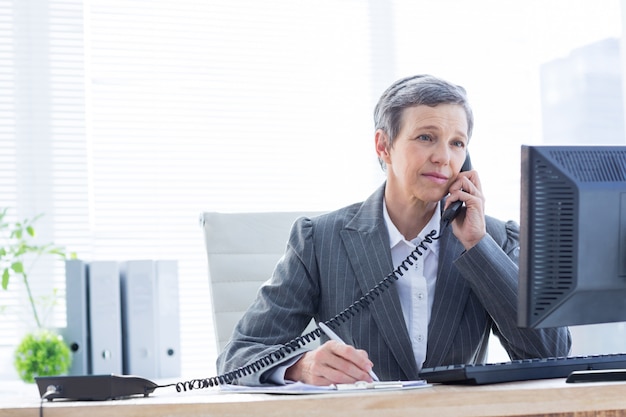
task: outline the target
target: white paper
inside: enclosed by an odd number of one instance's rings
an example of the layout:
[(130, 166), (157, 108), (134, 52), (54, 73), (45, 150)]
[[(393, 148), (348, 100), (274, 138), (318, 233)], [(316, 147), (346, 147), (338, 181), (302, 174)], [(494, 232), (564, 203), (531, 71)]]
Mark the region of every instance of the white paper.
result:
[(240, 385), (220, 385), (220, 391), (226, 393), (253, 393), (276, 394), (310, 394), (333, 393), (364, 391), (399, 390), (412, 389), (430, 386), (423, 380), (417, 380), (413, 381), (394, 381), (374, 382), (370, 383), (366, 382), (359, 382), (352, 384), (341, 384), (325, 386), (319, 386), (307, 384), (301, 382), (289, 383), (285, 385), (244, 386)]

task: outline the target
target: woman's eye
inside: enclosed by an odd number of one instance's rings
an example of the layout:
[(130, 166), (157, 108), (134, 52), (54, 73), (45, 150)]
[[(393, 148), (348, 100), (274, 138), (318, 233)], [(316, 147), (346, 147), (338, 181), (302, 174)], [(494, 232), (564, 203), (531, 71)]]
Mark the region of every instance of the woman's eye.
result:
[(425, 134), (417, 136), (419, 137), (416, 138), (421, 141), (430, 141), (432, 139), (430, 135)]

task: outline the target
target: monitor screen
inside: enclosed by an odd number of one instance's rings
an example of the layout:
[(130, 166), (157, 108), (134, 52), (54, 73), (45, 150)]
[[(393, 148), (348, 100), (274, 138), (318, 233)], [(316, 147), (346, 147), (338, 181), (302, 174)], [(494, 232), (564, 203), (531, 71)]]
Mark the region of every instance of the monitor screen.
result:
[(626, 146), (526, 146), (521, 149), (521, 178), (519, 312), (519, 326), (537, 328), (626, 321)]

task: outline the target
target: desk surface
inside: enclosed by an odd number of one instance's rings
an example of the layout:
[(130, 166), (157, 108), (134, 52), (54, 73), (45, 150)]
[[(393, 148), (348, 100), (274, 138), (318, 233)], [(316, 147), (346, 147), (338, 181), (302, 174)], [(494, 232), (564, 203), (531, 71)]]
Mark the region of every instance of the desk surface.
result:
[[(609, 416), (626, 415), (626, 382), (568, 384), (562, 379), (553, 379), (478, 386), (435, 385), (414, 390), (302, 395), (234, 394), (222, 393), (214, 389), (208, 389), (179, 393), (173, 388), (159, 388), (150, 397), (97, 402), (55, 401), (43, 403), (43, 417), (70, 417), (87, 415), (91, 417), (128, 416), (136, 417), (173, 416), (226, 416), (231, 417), (304, 415), (326, 417), (330, 415), (351, 416), (382, 416), (431, 415), (440, 417), (475, 416), (532, 416), (548, 414), (552, 416)], [(36, 386), (13, 383), (0, 382), (0, 417), (31, 417), (39, 415), (40, 402)]]

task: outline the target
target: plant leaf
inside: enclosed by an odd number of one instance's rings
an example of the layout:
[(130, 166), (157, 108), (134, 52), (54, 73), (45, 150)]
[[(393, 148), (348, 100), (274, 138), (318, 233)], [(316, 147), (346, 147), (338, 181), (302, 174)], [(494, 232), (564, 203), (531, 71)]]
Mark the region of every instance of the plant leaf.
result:
[(28, 225), (26, 229), (28, 234), (32, 237), (36, 236), (35, 235), (35, 231), (33, 227), (33, 226)]
[(2, 276), (2, 287), (5, 291), (7, 289), (9, 280), (9, 272), (8, 268), (4, 268), (4, 270)]
[(11, 269), (17, 273), (23, 274), (24, 272), (24, 267), (22, 262), (20, 261), (16, 261), (18, 262), (14, 262), (11, 266)]
[(49, 249), (48, 248), (47, 253), (54, 255), (57, 255), (62, 257), (65, 258), (66, 256), (62, 248), (58, 248), (54, 247), (54, 248)]

